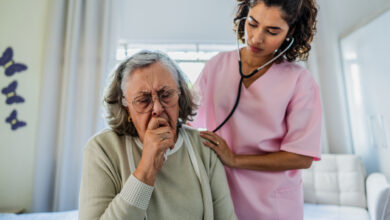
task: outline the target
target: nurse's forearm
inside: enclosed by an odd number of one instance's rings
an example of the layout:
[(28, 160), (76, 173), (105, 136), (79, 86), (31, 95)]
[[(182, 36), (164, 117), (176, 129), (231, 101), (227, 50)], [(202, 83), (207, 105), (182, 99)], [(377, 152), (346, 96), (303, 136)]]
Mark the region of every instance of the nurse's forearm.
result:
[(313, 160), (313, 158), (311, 157), (297, 154), (283, 151), (279, 152), (271, 153), (263, 155), (235, 155), (234, 162), (231, 167), (235, 168), (244, 169), (264, 171), (281, 171), (299, 169), (305, 169), (310, 167)]

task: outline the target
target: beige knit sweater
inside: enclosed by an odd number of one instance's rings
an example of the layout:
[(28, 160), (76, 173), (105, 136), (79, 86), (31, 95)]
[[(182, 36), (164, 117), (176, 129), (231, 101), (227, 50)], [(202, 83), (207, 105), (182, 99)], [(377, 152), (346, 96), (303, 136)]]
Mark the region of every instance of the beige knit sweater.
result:
[(191, 164), (186, 147), (182, 147), (176, 152), (168, 157), (158, 175), (154, 186), (146, 185), (130, 174), (129, 161), (127, 154), (126, 141), (131, 141), (131, 149), (134, 156), (134, 162), (136, 167), (141, 157), (142, 151), (135, 143), (135, 139), (124, 136), (120, 136), (111, 130), (105, 130), (91, 139), (85, 147), (79, 205), (79, 220), (106, 219), (114, 220), (125, 219), (204, 219), (208, 220), (215, 219), (227, 220), (236, 218), (223, 166), (214, 152), (203, 145), (198, 131), (184, 126), (183, 128), (190, 139), (200, 172), (200, 180), (196, 174)]

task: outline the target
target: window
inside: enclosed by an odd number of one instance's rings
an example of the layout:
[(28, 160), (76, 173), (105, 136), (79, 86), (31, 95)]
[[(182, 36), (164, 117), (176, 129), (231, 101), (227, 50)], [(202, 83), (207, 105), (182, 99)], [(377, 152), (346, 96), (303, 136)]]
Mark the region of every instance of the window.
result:
[(168, 54), (173, 60), (175, 60), (186, 75), (191, 84), (195, 82), (200, 73), (204, 66), (207, 61), (218, 53), (222, 51), (234, 50), (236, 48), (234, 44), (134, 44), (122, 43), (118, 49), (117, 52), (116, 58), (118, 62), (138, 52), (143, 49), (155, 50), (159, 50), (164, 52)]

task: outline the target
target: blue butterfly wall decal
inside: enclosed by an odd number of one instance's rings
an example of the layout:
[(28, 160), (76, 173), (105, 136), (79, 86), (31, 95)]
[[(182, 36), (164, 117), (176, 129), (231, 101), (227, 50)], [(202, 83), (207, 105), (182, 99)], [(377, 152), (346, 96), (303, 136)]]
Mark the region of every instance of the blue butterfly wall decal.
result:
[(13, 57), (13, 51), (11, 47), (8, 47), (3, 53), (1, 57), (0, 58), (0, 66), (4, 66), (5, 70), (5, 75), (7, 76), (11, 76), (15, 74), (16, 72), (20, 72), (26, 70), (27, 68), (27, 66), (23, 64), (14, 62)]
[(11, 125), (11, 129), (14, 130), (15, 130), (22, 127), (26, 126), (26, 122), (20, 121), (17, 119), (17, 111), (15, 110), (14, 109), (8, 117), (7, 117), (5, 121)]
[(25, 101), (24, 98), (18, 95), (17, 96), (16, 90), (18, 83), (17, 85), (17, 81), (13, 81), (6, 87), (2, 89), (1, 93), (5, 95), (6, 97), (6, 104), (10, 105), (14, 103), (22, 103)]

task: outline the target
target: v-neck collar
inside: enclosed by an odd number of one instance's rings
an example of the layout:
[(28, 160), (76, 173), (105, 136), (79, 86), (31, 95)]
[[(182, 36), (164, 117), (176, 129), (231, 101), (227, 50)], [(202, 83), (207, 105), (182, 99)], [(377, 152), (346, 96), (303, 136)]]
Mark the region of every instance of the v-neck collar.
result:
[[(268, 73), (270, 73), (276, 64), (275, 62), (271, 62), (273, 63), (269, 64), (270, 66), (266, 72), (265, 72), (258, 78), (254, 81), (247, 87), (245, 86), (244, 82), (242, 82), (244, 90), (248, 90), (251, 89), (252, 86), (259, 81), (263, 81), (265, 79), (261, 80), (261, 79), (265, 77), (267, 75), (271, 75)], [(241, 79), (240, 69), (238, 61), (238, 54), (236, 50), (235, 55), (235, 59), (237, 60), (236, 65), (237, 74), (238, 74)]]

